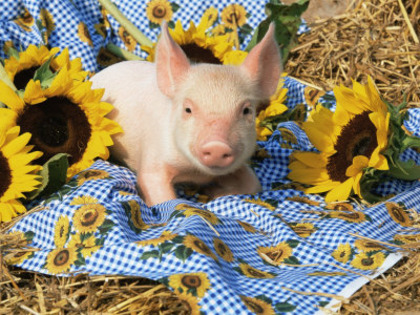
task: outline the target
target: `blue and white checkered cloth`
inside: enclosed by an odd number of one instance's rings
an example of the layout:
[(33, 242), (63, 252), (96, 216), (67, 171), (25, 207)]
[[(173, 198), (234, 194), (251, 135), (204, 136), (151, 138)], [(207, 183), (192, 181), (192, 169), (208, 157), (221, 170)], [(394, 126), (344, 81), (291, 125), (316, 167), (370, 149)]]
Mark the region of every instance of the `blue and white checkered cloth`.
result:
[[(22, 232), (36, 251), (22, 256), (14, 263), (22, 268), (42, 273), (67, 275), (81, 273), (96, 275), (115, 274), (144, 277), (160, 281), (180, 295), (189, 297), (188, 301), (206, 314), (252, 314), (265, 309), (266, 313), (314, 314), (326, 307), (332, 309), (338, 305), (338, 300), (327, 296), (349, 297), (364, 284), (387, 270), (401, 258), (398, 245), (404, 243), (416, 231), (403, 220), (420, 211), (420, 182), (393, 181), (385, 183), (378, 189), (385, 194), (396, 194), (393, 198), (368, 208), (356, 203), (337, 204), (335, 210), (325, 203), (322, 197), (315, 195), (306, 195), (287, 179), (289, 156), (294, 150), (313, 150), (312, 146), (303, 130), (294, 121), (280, 124), (272, 136), (258, 144), (263, 157), (257, 155), (251, 162), (263, 186), (263, 191), (255, 195), (235, 195), (222, 197), (206, 203), (199, 202), (199, 196), (180, 192), (180, 198), (149, 209), (136, 193), (136, 177), (130, 170), (104, 161), (98, 161), (87, 170), (77, 175), (57, 192), (47, 199), (37, 201), (40, 210), (22, 218), (13, 228), (13, 232)], [(28, 32), (14, 21), (26, 8), (33, 17), (38, 17), (42, 9), (46, 9), (53, 17), (55, 27), (47, 40), (51, 46), (68, 47), (72, 58), (81, 57), (86, 70), (95, 71), (99, 69), (96, 57), (100, 48), (110, 41), (124, 48), (124, 44), (114, 31), (118, 29), (117, 22), (110, 18), (112, 30), (104, 37), (94, 30), (102, 17), (98, 3), (92, 0), (56, 1), (3, 0), (0, 6), (0, 45), (11, 40), (16, 47), (42, 43), (44, 37), (34, 25)], [(179, 2), (180, 8), (175, 12), (173, 20), (181, 20), (186, 28), (190, 19), (197, 23), (205, 10), (213, 4), (220, 11), (230, 3), (241, 3), (250, 15), (248, 22), (253, 29), (264, 17), (264, 1), (227, 1), (197, 1)], [(150, 39), (155, 40), (158, 30), (149, 28), (145, 13), (146, 1), (114, 0), (123, 13)], [(287, 77), (284, 83), (288, 89), (288, 107), (306, 102), (304, 95), (305, 86)], [(406, 127), (416, 135), (420, 135), (420, 109), (412, 109)], [(80, 22), (85, 23), (90, 34), (91, 41), (82, 42), (77, 34)], [(420, 165), (420, 154), (410, 149), (405, 155)], [(142, 54), (137, 46), (133, 53)], [(297, 140), (290, 141), (290, 132)], [(381, 245), (368, 239), (382, 241)]]

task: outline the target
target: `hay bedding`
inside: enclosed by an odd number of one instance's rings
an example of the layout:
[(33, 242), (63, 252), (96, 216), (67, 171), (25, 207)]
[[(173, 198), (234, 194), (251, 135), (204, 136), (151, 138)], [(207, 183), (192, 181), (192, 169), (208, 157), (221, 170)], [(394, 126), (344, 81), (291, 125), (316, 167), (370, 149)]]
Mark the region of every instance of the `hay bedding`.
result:
[[(418, 43), (411, 37), (407, 21), (399, 9), (398, 1), (372, 1), (363, 5), (357, 5), (356, 10), (337, 18), (314, 24), (310, 32), (300, 37), (301, 45), (295, 48), (286, 68), (289, 74), (326, 90), (330, 90), (335, 83), (342, 82), (349, 86), (350, 78), (364, 79), (366, 74), (370, 74), (379, 82), (378, 86), (389, 100), (402, 100), (401, 91), (407, 92), (411, 106), (419, 106), (418, 74)], [(171, 291), (161, 284), (141, 278), (129, 277), (76, 275), (72, 277), (53, 277), (8, 266), (1, 260), (0, 284), (1, 288), (0, 313), (27, 314), (47, 313), (54, 314), (89, 314), (108, 313), (123, 314), (140, 313), (185, 314), (189, 313), (188, 304), (183, 302)], [(405, 311), (411, 314), (419, 310), (420, 288), (420, 258), (419, 254), (420, 242), (403, 245), (399, 249), (409, 255), (386, 273), (367, 284), (353, 296), (350, 302), (344, 298), (342, 313), (383, 314)], [(9, 226), (3, 225), (0, 231), (0, 252), (18, 250), (26, 246), (5, 233)], [(407, 14), (413, 15), (412, 25), (419, 27), (415, 20), (419, 1), (406, 1)], [(387, 26), (380, 25), (378, 15), (388, 22)], [(360, 32), (365, 26), (371, 32)], [(379, 37), (372, 41), (372, 33)], [(43, 209), (33, 209), (36, 212)]]
[(335, 85), (342, 84), (350, 87), (352, 79), (363, 82), (369, 74), (374, 78), (381, 93), (387, 100), (397, 105), (402, 102), (404, 93), (410, 106), (420, 106), (420, 44), (419, 40), (420, 28), (420, 1), (412, 0), (403, 1), (399, 0), (374, 0), (370, 1), (356, 1), (355, 8), (342, 15), (324, 20), (318, 20), (310, 24), (310, 31), (299, 37), (299, 45), (293, 49), (285, 69), (292, 76), (310, 83), (327, 91), (331, 90)]

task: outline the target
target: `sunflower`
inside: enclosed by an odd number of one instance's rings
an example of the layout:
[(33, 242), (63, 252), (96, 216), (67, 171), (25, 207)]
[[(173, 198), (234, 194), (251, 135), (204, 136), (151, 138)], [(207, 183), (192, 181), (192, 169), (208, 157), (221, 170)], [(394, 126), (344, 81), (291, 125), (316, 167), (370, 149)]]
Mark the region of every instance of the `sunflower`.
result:
[(340, 244), (336, 250), (332, 253), (333, 258), (338, 261), (343, 263), (347, 263), (349, 260), (352, 254), (352, 249), (349, 243), (345, 243), (347, 244)]
[(414, 224), (412, 220), (406, 211), (404, 207), (397, 203), (393, 202), (386, 202), (385, 204), (389, 214), (394, 221), (399, 224), (405, 227), (410, 227)]
[(186, 247), (191, 249), (196, 252), (207, 256), (212, 258), (217, 261), (219, 261), (217, 257), (211, 250), (202, 240), (195, 236), (191, 234), (184, 236), (184, 240), (183, 243)]
[(80, 58), (75, 58), (74, 60), (70, 61), (68, 48), (63, 49), (61, 53), (57, 55), (60, 49), (56, 47), (49, 49), (45, 46), (38, 47), (34, 45), (29, 45), (27, 49), (21, 52), (19, 52), (18, 57), (12, 56), (4, 61), (4, 67), (7, 74), (11, 81), (13, 82), (17, 89), (24, 89), (28, 83), (34, 76), (35, 72), (45, 63), (51, 58), (50, 69), (53, 73), (58, 72), (61, 68), (66, 67), (71, 77), (76, 80), (82, 81), (87, 77), (87, 72), (82, 71), (82, 63)]
[(14, 20), (14, 22), (27, 32), (31, 32), (32, 28), (32, 27), (35, 23), (35, 20), (26, 7), (25, 10), (21, 17), (18, 18)]
[(86, 181), (104, 179), (109, 178), (110, 176), (108, 172), (103, 170), (97, 169), (88, 169), (77, 174), (77, 185), (80, 186), (86, 182)]
[(266, 208), (272, 211), (273, 211), (277, 208), (271, 204), (259, 198), (254, 199), (250, 199), (248, 198), (243, 200), (245, 201), (245, 202), (258, 205)]
[(183, 306), (183, 310), (185, 308), (187, 308), (187, 310), (186, 314), (200, 314), (200, 305), (199, 307), (197, 298), (192, 295), (188, 294), (178, 294), (177, 292), (177, 297), (179, 301)]
[(361, 239), (359, 239), (354, 242), (355, 247), (359, 249), (360, 251), (369, 252), (383, 250), (389, 250), (384, 246), (380, 245), (379, 243), (367, 240)]
[(253, 267), (246, 263), (240, 263), (239, 265), (239, 269), (243, 275), (249, 278), (262, 279), (268, 279), (273, 278), (276, 276), (274, 274), (267, 272), (263, 271)]
[(5, 255), (4, 258), (5, 263), (9, 265), (15, 265), (22, 264), (24, 261), (33, 257), (34, 253), (33, 251), (30, 250), (28, 251), (15, 252), (11, 253)]
[(304, 94), (305, 100), (309, 107), (313, 108), (314, 107), (315, 107), (318, 102), (319, 98), (326, 94), (325, 93), (325, 92), (321, 90), (314, 88), (310, 86), (307, 86), (304, 90)]
[(194, 216), (192, 215), (197, 215), (201, 217), (209, 222), (213, 225), (216, 225), (220, 223), (220, 220), (211, 211), (198, 208), (185, 204), (180, 204), (175, 207), (176, 210), (183, 210), (183, 215), (187, 217)]
[(53, 15), (46, 9), (45, 8), (41, 8), (39, 16), (41, 21), (42, 26), (45, 28), (44, 41), (46, 43), (48, 43), (48, 39), (52, 32), (55, 30), (56, 26), (55, 24)]
[(253, 313), (259, 315), (272, 315), (276, 314), (273, 308), (272, 309), (272, 305), (261, 299), (249, 297), (241, 295), (240, 296), (240, 297), (242, 301), (248, 309), (249, 310)]
[(325, 198), (327, 202), (347, 200), (352, 191), (361, 197), (360, 186), (360, 181), (365, 168), (371, 168), (379, 170), (388, 170), (389, 166), (386, 157), (381, 154), (386, 148), (388, 144), (388, 135), (390, 115), (385, 104), (381, 99), (370, 76), (365, 86), (353, 81), (353, 90), (342, 86), (333, 89), (337, 100), (336, 111), (333, 113), (329, 110), (321, 106), (317, 106), (307, 121), (303, 123), (303, 128), (314, 145), (320, 152), (294, 152), (289, 167), (291, 171), (288, 176), (292, 180), (315, 186), (307, 189), (307, 193), (315, 193), (328, 192)]
[(311, 223), (299, 223), (291, 225), (291, 227), (295, 233), (299, 236), (304, 238), (309, 237), (312, 233), (316, 232), (317, 228)]
[[(284, 87), (284, 80), (280, 79), (275, 93), (271, 96), (268, 105), (262, 104), (263, 109), (261, 110), (256, 118), (257, 141), (266, 141), (269, 136), (271, 136), (276, 126), (268, 126), (266, 120), (269, 118), (279, 116), (288, 110), (287, 106), (283, 104), (286, 99), (288, 90), (288, 89)], [(286, 74), (282, 74), (283, 77)]]
[(84, 195), (77, 197), (73, 198), (73, 199), (70, 203), (70, 205), (85, 205), (94, 204), (98, 203), (98, 199), (95, 198), (89, 195)]
[(118, 34), (120, 38), (123, 42), (128, 51), (132, 52), (134, 51), (137, 44), (137, 43), (132, 35), (131, 35), (126, 31), (124, 27), (120, 26), (118, 30)]
[(45, 267), (51, 274), (57, 274), (66, 272), (70, 270), (71, 266), (76, 262), (77, 256), (76, 248), (58, 248), (53, 250), (47, 255)]
[(356, 268), (364, 270), (370, 270), (375, 269), (381, 266), (383, 263), (385, 259), (385, 255), (381, 252), (371, 255), (367, 254), (364, 252), (357, 254), (353, 260), (351, 261), (351, 265)]
[(214, 238), (213, 241), (214, 247), (217, 254), (223, 259), (228, 262), (232, 262), (234, 261), (234, 257), (232, 252), (228, 246), (220, 239), (218, 238)]
[(54, 230), (54, 243), (57, 248), (63, 248), (67, 241), (69, 236), (70, 230), (69, 216), (64, 216), (60, 216), (60, 217), (56, 223)]
[(221, 14), (221, 19), (224, 24), (228, 27), (232, 29), (235, 29), (242, 26), (246, 23), (247, 19), (247, 13), (245, 9), (242, 5), (238, 4), (230, 4), (224, 8)]
[[(242, 62), (247, 53), (239, 51), (233, 49), (233, 44), (227, 41), (227, 35), (221, 36), (210, 36), (206, 35), (202, 22), (196, 27), (194, 23), (190, 20), (190, 25), (188, 30), (184, 30), (180, 20), (175, 23), (175, 27), (170, 33), (175, 42), (181, 47), (188, 58), (194, 63), (228, 64), (237, 64)], [(142, 49), (148, 53), (147, 61), (154, 61), (155, 57), (155, 47), (142, 46)]]
[(195, 296), (202, 298), (205, 294), (211, 287), (211, 285), (206, 273), (202, 272), (198, 272), (196, 273), (180, 274), (176, 274), (169, 276), (169, 286), (175, 290), (179, 289), (181, 293), (189, 294), (191, 293)]
[(301, 203), (307, 204), (313, 206), (319, 206), (320, 204), (320, 202), (312, 200), (306, 197), (300, 196), (294, 196), (292, 197), (287, 197), (286, 200), (288, 200)]
[(164, 19), (168, 22), (172, 19), (173, 12), (172, 7), (170, 2), (166, 0), (152, 0), (147, 3), (146, 11), (146, 15), (149, 20), (153, 23), (156, 24), (161, 24)]
[(163, 231), (159, 237), (135, 242), (137, 245), (142, 246), (152, 245), (153, 246), (157, 246), (167, 241), (169, 241), (175, 238), (175, 237), (179, 235), (168, 230), (164, 231)]
[(404, 244), (420, 243), (420, 234), (408, 235), (400, 234), (398, 234), (394, 236), (394, 240), (398, 242), (400, 242)]
[(325, 206), (325, 209), (331, 210), (344, 211), (353, 211), (355, 210), (353, 205), (351, 203), (339, 202), (333, 202), (335, 203), (330, 203)]
[(39, 81), (30, 80), (26, 87), (23, 97), (19, 96), (8, 86), (0, 80), (0, 102), (5, 104), (14, 111), (14, 123), (21, 127), (22, 132), (30, 132), (32, 136), (30, 143), (34, 145), (37, 150), (43, 152), (42, 158), (37, 159), (36, 163), (41, 165), (58, 153), (69, 153), (69, 168), (67, 172), (68, 178), (90, 166), (96, 158), (108, 159), (109, 155), (108, 146), (114, 144), (110, 136), (123, 130), (117, 123), (104, 117), (114, 108), (110, 104), (100, 101), (103, 94), (103, 89), (91, 90), (91, 82), (75, 81), (69, 74), (68, 68), (64, 67), (59, 72), (48, 88), (42, 89)]
[(276, 245), (277, 246), (269, 247), (259, 247), (257, 248), (257, 252), (262, 259), (270, 264), (277, 266), (281, 264), (285, 259), (289, 258), (292, 254), (293, 250), (287, 242), (281, 242)]
[(257, 231), (251, 224), (241, 221), (237, 221), (238, 224), (247, 232), (255, 234)]
[(0, 173), (1, 177), (0, 186), (0, 223), (9, 221), (20, 213), (26, 212), (26, 207), (17, 199), (25, 198), (24, 193), (32, 191), (40, 185), (39, 178), (41, 177), (35, 174), (41, 170), (41, 166), (29, 164), (40, 157), (42, 153), (37, 151), (29, 153), (32, 147), (27, 145), (31, 136), (28, 132), (19, 136), (20, 128), (18, 126), (10, 128), (12, 112), (7, 109), (0, 109)]
[(70, 248), (74, 248), (79, 249), (83, 257), (89, 257), (100, 248), (102, 247), (97, 245), (96, 244), (96, 238), (94, 235), (90, 234), (86, 235), (79, 233), (75, 234), (73, 234), (68, 244), (69, 249)]
[(139, 203), (134, 200), (129, 200), (128, 202), (130, 209), (131, 217), (131, 221), (136, 228), (138, 229), (145, 230), (149, 228), (150, 226), (148, 225), (143, 221), (140, 207)]
[(100, 226), (104, 223), (106, 215), (106, 209), (103, 205), (96, 203), (98, 204), (87, 204), (82, 206), (77, 210), (75, 211), (73, 219), (73, 223), (74, 227), (78, 232), (82, 233), (95, 232), (98, 228)]
[(86, 24), (82, 22), (81, 21), (78, 25), (78, 29), (77, 34), (80, 40), (83, 42), (87, 43), (88, 45), (93, 47), (93, 43), (88, 28)]
[(363, 212), (359, 211), (348, 212), (336, 211), (332, 211), (327, 215), (331, 218), (336, 218), (344, 220), (351, 223), (361, 223), (367, 220), (366, 216)]

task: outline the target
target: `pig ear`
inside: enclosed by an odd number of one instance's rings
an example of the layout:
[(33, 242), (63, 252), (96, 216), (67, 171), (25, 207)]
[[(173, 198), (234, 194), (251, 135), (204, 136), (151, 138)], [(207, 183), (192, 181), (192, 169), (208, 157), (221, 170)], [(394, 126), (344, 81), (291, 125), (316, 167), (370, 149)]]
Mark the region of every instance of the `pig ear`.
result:
[(162, 24), (162, 29), (161, 36), (157, 45), (156, 52), (157, 50), (156, 62), (157, 80), (158, 86), (162, 93), (170, 97), (174, 95), (177, 83), (179, 83), (186, 75), (190, 67), (188, 59), (181, 48), (172, 38), (169, 33), (167, 24), (164, 20)]
[(250, 52), (240, 67), (245, 70), (245, 71), (257, 85), (257, 87), (262, 93), (262, 98), (268, 98), (275, 93), (282, 70), (281, 56), (279, 50), (278, 45), (274, 37), (275, 28), (274, 23), (271, 23), (267, 32), (263, 38)]

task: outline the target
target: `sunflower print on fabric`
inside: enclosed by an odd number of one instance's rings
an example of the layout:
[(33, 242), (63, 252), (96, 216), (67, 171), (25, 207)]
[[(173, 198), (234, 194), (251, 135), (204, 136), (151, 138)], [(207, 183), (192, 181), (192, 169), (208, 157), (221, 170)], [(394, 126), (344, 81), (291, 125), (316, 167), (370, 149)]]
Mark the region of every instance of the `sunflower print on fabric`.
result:
[(211, 287), (210, 281), (209, 280), (207, 274), (203, 272), (197, 273), (175, 274), (168, 277), (168, 284), (171, 288), (180, 293), (191, 294), (201, 299)]

